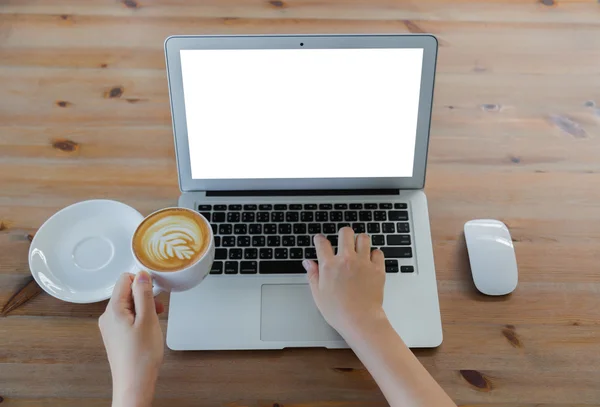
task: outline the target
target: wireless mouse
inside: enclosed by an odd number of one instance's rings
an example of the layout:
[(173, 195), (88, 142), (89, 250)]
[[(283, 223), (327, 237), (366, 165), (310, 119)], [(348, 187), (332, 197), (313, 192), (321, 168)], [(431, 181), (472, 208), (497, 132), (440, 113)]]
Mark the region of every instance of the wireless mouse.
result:
[(508, 227), (501, 221), (489, 219), (477, 219), (465, 223), (464, 231), (473, 280), (476, 287), (480, 292), (487, 295), (498, 296), (509, 294), (516, 288), (518, 281), (518, 272), (515, 252)]

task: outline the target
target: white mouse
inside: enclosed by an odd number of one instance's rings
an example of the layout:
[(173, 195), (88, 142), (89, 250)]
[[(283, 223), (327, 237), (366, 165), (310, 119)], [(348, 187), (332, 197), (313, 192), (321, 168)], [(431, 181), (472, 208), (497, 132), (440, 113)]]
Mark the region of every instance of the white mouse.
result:
[(518, 281), (518, 271), (515, 253), (510, 233), (506, 225), (500, 221), (489, 219), (477, 219), (465, 223), (464, 232), (470, 261), (472, 276), (476, 287), (482, 294), (497, 296), (509, 294), (516, 288)]

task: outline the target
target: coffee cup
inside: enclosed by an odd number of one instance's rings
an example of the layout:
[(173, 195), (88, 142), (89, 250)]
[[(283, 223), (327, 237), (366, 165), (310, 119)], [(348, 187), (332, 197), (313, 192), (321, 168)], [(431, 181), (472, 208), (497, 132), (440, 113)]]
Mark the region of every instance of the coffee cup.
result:
[(153, 277), (154, 291), (155, 295), (162, 291), (172, 292), (185, 291), (198, 285), (209, 273), (214, 260), (215, 248), (213, 232), (208, 220), (198, 213), (189, 209), (177, 207), (171, 207), (159, 210), (147, 216), (138, 226), (133, 234), (131, 242), (131, 251), (139, 269), (147, 271)]

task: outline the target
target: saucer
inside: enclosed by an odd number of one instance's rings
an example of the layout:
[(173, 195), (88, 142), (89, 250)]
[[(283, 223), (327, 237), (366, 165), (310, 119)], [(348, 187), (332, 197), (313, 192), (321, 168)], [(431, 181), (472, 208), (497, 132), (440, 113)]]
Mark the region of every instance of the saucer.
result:
[(34, 236), (29, 252), (29, 263), (31, 272), (35, 280), (47, 293), (61, 300), (76, 303), (90, 303), (105, 300), (111, 296), (114, 286), (120, 275), (125, 272), (136, 273), (137, 268), (131, 249), (131, 239), (137, 227), (144, 218), (138, 211), (120, 202), (108, 200), (90, 200), (77, 203), (62, 209), (47, 220)]

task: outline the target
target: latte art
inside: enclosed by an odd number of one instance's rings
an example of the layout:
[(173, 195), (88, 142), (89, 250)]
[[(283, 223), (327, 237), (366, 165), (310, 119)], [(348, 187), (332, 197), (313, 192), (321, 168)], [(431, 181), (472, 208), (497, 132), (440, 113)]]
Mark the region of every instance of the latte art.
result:
[(197, 213), (182, 209), (168, 209), (156, 213), (144, 220), (134, 235), (133, 243), (134, 251), (140, 262), (151, 269), (158, 271), (175, 271), (183, 269), (196, 262), (204, 253), (209, 246), (210, 232), (207, 225)]

